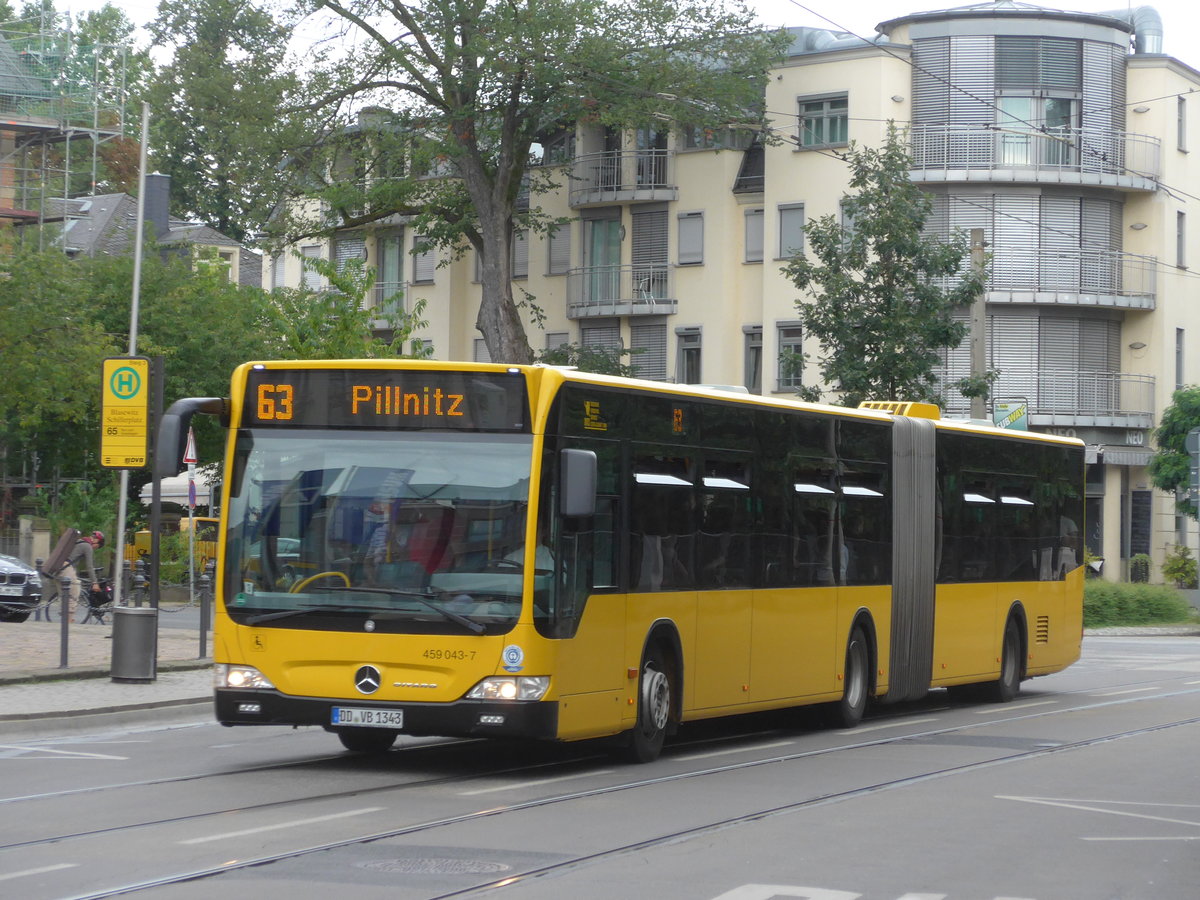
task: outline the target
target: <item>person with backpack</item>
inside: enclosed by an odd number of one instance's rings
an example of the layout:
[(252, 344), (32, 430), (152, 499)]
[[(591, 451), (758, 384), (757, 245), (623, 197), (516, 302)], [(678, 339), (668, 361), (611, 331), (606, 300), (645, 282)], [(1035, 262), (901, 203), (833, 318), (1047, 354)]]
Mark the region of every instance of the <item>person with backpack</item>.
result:
[[(82, 583), (81, 577), (89, 577), (92, 590), (100, 590), (99, 573), (95, 565), (94, 552), (105, 544), (105, 535), (100, 531), (93, 531), (91, 535), (84, 535), (72, 529), (64, 535), (45, 565), (44, 573), (49, 581), (43, 596), (44, 605), (49, 603), (52, 593), (57, 592), (62, 603), (61, 616), (69, 617), (80, 598)], [(65, 578), (68, 582), (67, 597), (62, 596), (61, 582)], [(65, 551), (65, 558), (60, 566), (55, 565), (58, 559), (63, 557)], [(75, 535), (72, 543), (69, 537), (71, 533)]]

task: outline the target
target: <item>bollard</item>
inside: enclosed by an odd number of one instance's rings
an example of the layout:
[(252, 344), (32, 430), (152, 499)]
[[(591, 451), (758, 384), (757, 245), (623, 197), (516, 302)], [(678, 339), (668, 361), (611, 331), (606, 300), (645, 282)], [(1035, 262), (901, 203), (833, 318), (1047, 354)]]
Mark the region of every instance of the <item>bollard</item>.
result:
[(60, 668), (68, 668), (69, 664), (68, 660), (69, 624), (72, 613), (70, 593), (71, 579), (64, 575), (59, 581), (60, 618), (61, 623), (60, 634)]

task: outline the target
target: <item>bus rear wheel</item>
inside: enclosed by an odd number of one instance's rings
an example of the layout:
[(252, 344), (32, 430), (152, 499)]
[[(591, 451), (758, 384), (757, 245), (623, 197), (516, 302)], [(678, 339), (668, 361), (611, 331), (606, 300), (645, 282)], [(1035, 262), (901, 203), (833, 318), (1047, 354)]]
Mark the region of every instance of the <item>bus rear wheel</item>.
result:
[(349, 751), (361, 753), (384, 753), (392, 747), (396, 737), (396, 732), (387, 729), (367, 728), (351, 728), (339, 728), (336, 733), (343, 746)]
[(1015, 618), (1009, 618), (1005, 630), (1002, 650), (1000, 676), (996, 681), (980, 685), (979, 696), (986, 701), (995, 702), (1011, 702), (1019, 693), (1021, 677), (1022, 645), (1019, 624)]
[(669, 666), (662, 653), (655, 648), (650, 648), (644, 657), (639, 683), (637, 723), (628, 736), (624, 754), (629, 761), (639, 763), (648, 763), (658, 758), (664, 744), (672, 708), (672, 679)]
[(826, 719), (833, 727), (852, 728), (857, 726), (863, 717), (867, 705), (870, 688), (870, 655), (866, 635), (861, 626), (856, 625), (852, 630), (847, 644), (844, 673), (844, 687), (842, 699), (826, 707)]

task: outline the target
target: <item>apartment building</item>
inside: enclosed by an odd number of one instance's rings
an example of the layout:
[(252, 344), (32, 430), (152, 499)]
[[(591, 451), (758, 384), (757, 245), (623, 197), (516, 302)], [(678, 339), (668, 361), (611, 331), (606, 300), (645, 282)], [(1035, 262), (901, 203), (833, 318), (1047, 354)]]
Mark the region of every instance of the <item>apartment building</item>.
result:
[[(878, 146), (892, 121), (908, 133), (914, 177), (935, 199), (930, 231), (946, 236), (958, 229), (982, 228), (991, 260), (987, 299), (988, 365), (1000, 371), (993, 399), (1006, 409), (1021, 409), (1029, 429), (1079, 436), (1088, 446), (1086, 543), (1112, 577), (1123, 577), (1130, 556), (1146, 553), (1158, 563), (1172, 545), (1197, 538), (1174, 513), (1174, 499), (1153, 490), (1146, 471), (1153, 427), (1176, 387), (1200, 381), (1186, 338), (1200, 334), (1200, 309), (1188, 300), (1200, 251), (1187, 221), (1200, 193), (1189, 149), (1200, 149), (1190, 111), (1200, 72), (1162, 53), (1162, 22), (1151, 8), (1104, 14), (1053, 10), (1005, 1), (912, 14), (881, 23), (873, 40), (798, 27), (786, 58), (769, 77), (765, 102), (782, 142), (766, 145), (744, 134), (700, 132), (681, 122), (625, 131), (584, 124), (544, 148), (543, 164), (560, 168), (559, 191), (531, 199), (545, 212), (574, 220), (550, 237), (519, 241), (514, 252), (515, 290), (544, 312), (544, 329), (528, 329), (535, 349), (569, 341), (637, 349), (639, 375), (653, 379), (743, 385), (754, 393), (785, 396), (816, 377), (780, 364), (782, 351), (808, 349), (796, 316), (797, 291), (780, 272), (785, 258), (804, 248), (803, 226), (810, 218), (839, 214), (848, 172), (836, 151), (851, 142)], [(295, 247), (299, 254), (341, 260), (360, 256), (378, 271), (375, 304), (426, 302), (427, 338), (437, 358), (486, 359), (486, 349), (474, 325), (480, 296), (472, 253), (451, 261), (411, 251), (420, 237), (398, 219)], [(966, 416), (969, 404), (950, 385), (970, 370), (966, 345), (945, 354), (946, 414)], [(320, 282), (286, 252), (264, 267), (265, 287)]]

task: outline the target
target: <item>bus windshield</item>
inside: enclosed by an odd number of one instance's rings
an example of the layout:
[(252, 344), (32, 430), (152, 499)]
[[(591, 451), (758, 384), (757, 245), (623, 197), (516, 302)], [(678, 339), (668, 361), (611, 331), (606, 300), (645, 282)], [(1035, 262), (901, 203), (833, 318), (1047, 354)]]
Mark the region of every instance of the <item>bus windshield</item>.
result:
[[(529, 435), (414, 433), (386, 431), (246, 429), (238, 432), (231, 483), (225, 575), (226, 609), (234, 621), (255, 626), (397, 633), (501, 633), (511, 629), (520, 613), (532, 443)], [(539, 571), (534, 576), (549, 582), (550, 573)]]

